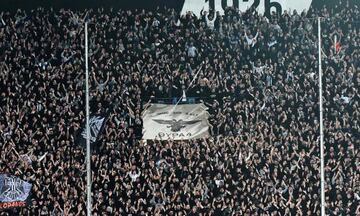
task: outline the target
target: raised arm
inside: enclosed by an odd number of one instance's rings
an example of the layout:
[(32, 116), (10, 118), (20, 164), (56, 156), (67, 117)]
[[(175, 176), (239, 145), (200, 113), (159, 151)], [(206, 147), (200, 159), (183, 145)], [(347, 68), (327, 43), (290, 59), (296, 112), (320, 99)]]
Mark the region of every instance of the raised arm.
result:
[(254, 40), (257, 40), (257, 38), (259, 35), (259, 30), (258, 30), (254, 38)]
[(109, 80), (109, 74), (111, 73), (107, 72), (107, 78), (104, 84), (107, 84)]
[(96, 78), (95, 72), (93, 72), (93, 76), (94, 80), (97, 85), (99, 84)]

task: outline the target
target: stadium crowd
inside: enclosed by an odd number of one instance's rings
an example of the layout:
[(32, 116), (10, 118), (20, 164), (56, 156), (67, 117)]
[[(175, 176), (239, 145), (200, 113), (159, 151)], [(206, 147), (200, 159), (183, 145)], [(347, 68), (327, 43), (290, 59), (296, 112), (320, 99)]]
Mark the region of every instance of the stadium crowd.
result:
[[(311, 9), (307, 12), (285, 11), (267, 18), (252, 9), (242, 12), (230, 7), (223, 14), (203, 12), (199, 18), (190, 13), (180, 17), (173, 9), (162, 9), (157, 11), (88, 9), (84, 11), (58, 10), (40, 8), (30, 11), (0, 12), (0, 173), (10, 173), (34, 184), (29, 207), (4, 211), (0, 215), (86, 215), (86, 175), (84, 150), (76, 143), (76, 136), (84, 120), (84, 20), (89, 21), (89, 52), (91, 77), (90, 90), (92, 112), (103, 113), (112, 109), (100, 140), (92, 154), (93, 196), (94, 215), (320, 215), (320, 181), (317, 28), (317, 16), (323, 16), (323, 54), (324, 130), (327, 215), (360, 215), (360, 176), (359, 165), (360, 127), (359, 85), (360, 81), (360, 11), (358, 6), (351, 7), (343, 0), (339, 0), (339, 4), (333, 8)], [(209, 107), (212, 138), (186, 141), (141, 141), (142, 125), (141, 113), (145, 104), (163, 98), (181, 97), (185, 88), (187, 97), (194, 97)]]

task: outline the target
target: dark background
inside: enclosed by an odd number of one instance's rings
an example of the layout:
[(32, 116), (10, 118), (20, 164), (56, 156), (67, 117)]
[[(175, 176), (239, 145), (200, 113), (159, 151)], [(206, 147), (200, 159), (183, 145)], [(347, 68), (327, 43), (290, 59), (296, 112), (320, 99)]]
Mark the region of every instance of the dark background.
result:
[[(55, 9), (58, 8), (70, 8), (75, 10), (79, 9), (80, 10), (86, 8), (96, 8), (101, 7), (108, 8), (112, 7), (116, 9), (117, 8), (130, 9), (140, 8), (149, 9), (154, 9), (159, 6), (162, 7), (166, 6), (167, 7), (174, 8), (180, 11), (185, 0), (0, 0), (0, 11), (13, 11), (19, 8), (30, 10), (39, 6), (47, 8), (52, 7)], [(326, 4), (330, 6), (340, 1), (338, 0), (313, 0), (312, 4), (314, 8), (318, 8), (322, 5)], [(349, 0), (350, 5), (360, 4), (360, 0)], [(288, 0), (291, 1), (302, 1), (300, 0)], [(197, 0), (200, 1), (209, 1), (207, 0)], [(277, 0), (272, 0), (275, 2)]]

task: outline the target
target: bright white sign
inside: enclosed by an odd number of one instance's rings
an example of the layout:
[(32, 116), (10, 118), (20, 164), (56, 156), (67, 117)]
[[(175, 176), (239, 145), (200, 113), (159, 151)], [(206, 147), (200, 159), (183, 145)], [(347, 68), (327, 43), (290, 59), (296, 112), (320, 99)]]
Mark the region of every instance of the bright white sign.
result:
[(215, 11), (219, 11), (221, 15), (224, 13), (224, 9), (229, 6), (233, 6), (237, 7), (241, 11), (245, 11), (251, 7), (256, 7), (260, 14), (268, 14), (272, 11), (277, 11), (281, 13), (285, 10), (290, 11), (297, 10), (298, 14), (305, 10), (307, 11), (311, 6), (312, 0), (185, 0), (181, 13), (182, 15), (191, 10), (195, 15), (199, 16), (202, 9), (204, 11), (208, 11), (211, 9)]
[(205, 105), (201, 104), (190, 104), (178, 105), (152, 104), (149, 108), (144, 111), (143, 116), (143, 139), (146, 140), (158, 139), (161, 140), (184, 140), (201, 138), (209, 136), (209, 126), (208, 120), (209, 114)]

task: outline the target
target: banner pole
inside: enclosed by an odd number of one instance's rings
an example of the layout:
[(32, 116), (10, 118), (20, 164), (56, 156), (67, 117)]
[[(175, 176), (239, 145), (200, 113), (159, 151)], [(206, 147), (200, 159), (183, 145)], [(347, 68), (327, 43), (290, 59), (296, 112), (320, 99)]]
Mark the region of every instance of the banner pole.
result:
[(321, 160), (320, 168), (320, 172), (321, 182), (320, 180), (321, 188), (321, 216), (325, 216), (325, 193), (324, 186), (325, 182), (324, 173), (324, 152), (323, 131), (323, 105), (322, 84), (322, 64), (321, 43), (321, 17), (318, 17), (318, 47), (318, 51), (319, 57), (318, 55), (319, 61), (319, 93), (320, 123), (320, 162)]
[[(192, 85), (195, 80), (200, 72), (202, 68), (202, 64), (200, 68), (193, 78), (188, 87), (185, 91), (185, 94)], [(174, 112), (176, 108), (179, 103), (183, 98), (183, 95), (182, 95), (175, 105), (171, 112), (170, 113), (170, 114)]]
[(89, 107), (89, 81), (88, 60), (88, 24), (89, 23), (85, 22), (85, 71), (86, 75), (85, 80), (86, 78), (86, 161), (87, 179), (86, 177), (87, 183), (87, 205), (86, 203), (87, 209), (87, 216), (91, 216), (91, 209), (92, 211), (91, 202), (91, 165), (90, 144), (90, 135), (89, 118), (90, 114)]

